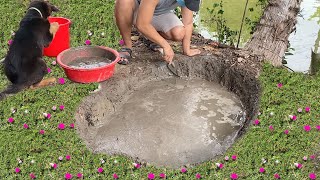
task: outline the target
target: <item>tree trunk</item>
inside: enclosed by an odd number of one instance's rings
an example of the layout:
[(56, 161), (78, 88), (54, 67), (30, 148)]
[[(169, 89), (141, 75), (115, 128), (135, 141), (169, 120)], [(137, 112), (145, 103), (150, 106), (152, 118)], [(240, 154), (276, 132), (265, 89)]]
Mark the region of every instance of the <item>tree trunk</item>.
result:
[(269, 3), (265, 10), (255, 31), (250, 41), (245, 45), (244, 49), (252, 53), (256, 54), (260, 54), (264, 56), (266, 61), (268, 61), (275, 66), (282, 66), (282, 59), (288, 47), (288, 38), (291, 33), (295, 30), (295, 26), (297, 22), (296, 17), (300, 9), (300, 5), (303, 0), (269, 0)]

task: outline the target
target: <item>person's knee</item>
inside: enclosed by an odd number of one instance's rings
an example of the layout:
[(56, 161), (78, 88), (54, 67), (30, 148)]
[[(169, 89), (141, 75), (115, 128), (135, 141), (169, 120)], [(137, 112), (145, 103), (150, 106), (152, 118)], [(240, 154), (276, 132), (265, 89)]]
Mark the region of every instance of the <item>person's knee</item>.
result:
[(116, 0), (116, 4), (115, 9), (116, 11), (120, 10), (120, 11), (128, 9), (134, 9), (135, 7), (135, 1), (137, 0)]
[(172, 29), (170, 35), (171, 33), (171, 36), (172, 40), (177, 41), (182, 41), (185, 35), (185, 30), (183, 26), (178, 26), (180, 27), (176, 27)]

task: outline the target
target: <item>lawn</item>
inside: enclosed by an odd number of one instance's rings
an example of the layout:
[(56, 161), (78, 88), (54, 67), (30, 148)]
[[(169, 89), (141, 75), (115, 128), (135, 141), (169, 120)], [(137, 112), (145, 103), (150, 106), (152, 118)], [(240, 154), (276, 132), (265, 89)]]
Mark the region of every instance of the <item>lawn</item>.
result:
[[(214, 160), (184, 169), (169, 169), (147, 166), (121, 156), (112, 156), (91, 153), (77, 135), (74, 116), (75, 111), (82, 98), (86, 96), (97, 87), (97, 84), (81, 85), (67, 80), (61, 68), (51, 63), (56, 59), (50, 58), (45, 59), (52, 72), (47, 77), (65, 78), (65, 84), (33, 91), (27, 90), (10, 97), (0, 103), (0, 179), (28, 179), (36, 177), (38, 179), (63, 179), (68, 178), (77, 179), (78, 175), (86, 179), (154, 179), (160, 179), (160, 174), (168, 179), (230, 179), (230, 176), (240, 179), (273, 179), (279, 176), (283, 179), (309, 179), (315, 175), (320, 176), (319, 164), (320, 138), (320, 93), (320, 75), (312, 76), (295, 73), (265, 65), (260, 78), (263, 89), (260, 106), (261, 114), (257, 116), (256, 125), (252, 124), (246, 134), (230, 149), (223, 155)], [(73, 47), (83, 45), (88, 38), (95, 45), (101, 45), (118, 48), (118, 43), (121, 38), (114, 23), (113, 12), (114, 1), (52, 0), (61, 10), (56, 16), (63, 16), (72, 20), (71, 39)], [(27, 0), (0, 1), (0, 14), (2, 18), (0, 22), (2, 32), (0, 39), (0, 57), (4, 57), (8, 47), (7, 41), (11, 39), (12, 31), (16, 30), (17, 26), (25, 11)], [(8, 82), (1, 70), (0, 77), (0, 89), (4, 89)], [(230, 160), (224, 160), (227, 155)], [(92, 33), (90, 37), (88, 30)]]

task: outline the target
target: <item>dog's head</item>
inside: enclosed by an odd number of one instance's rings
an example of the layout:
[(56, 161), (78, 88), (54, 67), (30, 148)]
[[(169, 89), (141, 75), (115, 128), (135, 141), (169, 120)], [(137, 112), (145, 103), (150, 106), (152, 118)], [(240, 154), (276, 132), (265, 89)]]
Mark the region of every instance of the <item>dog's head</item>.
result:
[(58, 8), (47, 1), (45, 0), (32, 0), (29, 6), (29, 8), (37, 8), (42, 14), (43, 18), (48, 18), (52, 13), (53, 12), (58, 12), (59, 10)]

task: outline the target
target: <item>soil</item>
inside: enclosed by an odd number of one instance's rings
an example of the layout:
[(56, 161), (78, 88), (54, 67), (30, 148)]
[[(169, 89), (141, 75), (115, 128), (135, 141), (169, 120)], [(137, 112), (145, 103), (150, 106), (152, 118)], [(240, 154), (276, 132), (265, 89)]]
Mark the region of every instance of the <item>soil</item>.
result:
[[(148, 50), (141, 39), (137, 40), (133, 49), (133, 58), (129, 65), (117, 65), (114, 76), (101, 84), (101, 90), (85, 98), (79, 107), (75, 115), (77, 128), (81, 138), (83, 138), (88, 148), (97, 153), (118, 154), (123, 154), (139, 161), (149, 163), (153, 165), (170, 167), (175, 168), (185, 165), (194, 164), (213, 159), (218, 155), (223, 153), (233, 143), (235, 138), (241, 137), (250, 123), (254, 118), (258, 110), (260, 87), (258, 80), (259, 73), (261, 69), (262, 56), (252, 55), (245, 51), (222, 45), (216, 43), (202, 38), (198, 35), (193, 35), (193, 46), (202, 49), (202, 54), (195, 57), (188, 57), (181, 54), (181, 44), (172, 42), (172, 46), (176, 52), (174, 63), (178, 77), (172, 74), (168, 69), (165, 62), (161, 58), (161, 54)], [(161, 151), (158, 144), (163, 142), (163, 139), (179, 139), (174, 136), (170, 136), (170, 132), (175, 132), (174, 127), (181, 128), (183, 122), (178, 123), (174, 126), (170, 126), (171, 129), (160, 129), (153, 125), (142, 120), (138, 127), (139, 121), (135, 123), (127, 117), (124, 117), (126, 111), (121, 111), (131, 99), (130, 98), (137, 92), (141, 93), (141, 88), (147, 87), (151, 83), (174, 78), (178, 78), (182, 80), (197, 80), (201, 79), (222, 86), (230, 92), (234, 93), (240, 100), (246, 113), (244, 120), (240, 123), (238, 128), (231, 141), (226, 137), (223, 142), (216, 143), (217, 147), (201, 145), (201, 148), (194, 150), (192, 132), (185, 134), (188, 139), (183, 139), (177, 141), (176, 145), (182, 144), (181, 150), (174, 153), (176, 149), (168, 152), (165, 157), (166, 150), (172, 148), (172, 146), (165, 148)], [(202, 157), (202, 153), (212, 149), (214, 151), (209, 155)], [(187, 143), (181, 143), (184, 141), (190, 141), (190, 148)], [(143, 92), (139, 97), (144, 97)], [(147, 90), (145, 97), (148, 97)], [(187, 128), (183, 132), (188, 132)], [(176, 158), (170, 161), (170, 158)], [(142, 127), (146, 129), (138, 129)], [(137, 118), (132, 116), (133, 119)]]

